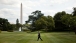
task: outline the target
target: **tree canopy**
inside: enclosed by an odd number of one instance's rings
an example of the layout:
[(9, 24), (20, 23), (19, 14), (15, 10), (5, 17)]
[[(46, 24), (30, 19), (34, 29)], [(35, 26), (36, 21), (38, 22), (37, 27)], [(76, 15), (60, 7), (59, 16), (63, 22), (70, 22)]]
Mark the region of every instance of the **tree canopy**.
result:
[(48, 30), (52, 30), (55, 26), (55, 24), (53, 18), (50, 16), (42, 16), (42, 17), (38, 19), (35, 23), (36, 29), (39, 29), (37, 30), (41, 29), (45, 29), (47, 31)]
[(9, 23), (7, 19), (3, 18), (0, 18), (0, 26), (1, 30), (6, 31), (7, 30), (10, 23)]

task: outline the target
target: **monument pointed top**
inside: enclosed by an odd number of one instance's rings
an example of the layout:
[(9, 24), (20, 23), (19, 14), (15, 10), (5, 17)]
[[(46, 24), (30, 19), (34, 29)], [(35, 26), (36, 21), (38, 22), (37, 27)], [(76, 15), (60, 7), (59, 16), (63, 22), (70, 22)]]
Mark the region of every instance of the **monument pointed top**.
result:
[(21, 4), (22, 4), (22, 3), (21, 2)]

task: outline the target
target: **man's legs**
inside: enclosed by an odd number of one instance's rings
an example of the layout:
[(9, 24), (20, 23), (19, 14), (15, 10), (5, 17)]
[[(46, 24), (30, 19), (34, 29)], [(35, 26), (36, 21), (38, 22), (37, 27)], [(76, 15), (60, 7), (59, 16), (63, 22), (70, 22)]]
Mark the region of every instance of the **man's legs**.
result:
[(43, 41), (41, 38), (42, 37), (38, 37), (37, 42), (40, 38), (40, 40)]
[(37, 40), (38, 42), (39, 38), (39, 36)]
[(43, 41), (41, 38), (40, 36), (41, 41)]

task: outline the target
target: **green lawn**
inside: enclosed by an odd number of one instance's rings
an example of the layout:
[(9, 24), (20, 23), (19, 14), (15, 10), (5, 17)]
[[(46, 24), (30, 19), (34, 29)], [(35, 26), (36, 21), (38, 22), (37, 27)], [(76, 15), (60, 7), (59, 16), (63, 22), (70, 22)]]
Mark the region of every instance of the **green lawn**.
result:
[(59, 33), (61, 32), (55, 32), (45, 33), (41, 33), (41, 34), (43, 41), (39, 41), (41, 40), (37, 41), (37, 32), (28, 33), (24, 32), (1, 32), (0, 35), (0, 43), (76, 43), (76, 35), (73, 33), (63, 32)]

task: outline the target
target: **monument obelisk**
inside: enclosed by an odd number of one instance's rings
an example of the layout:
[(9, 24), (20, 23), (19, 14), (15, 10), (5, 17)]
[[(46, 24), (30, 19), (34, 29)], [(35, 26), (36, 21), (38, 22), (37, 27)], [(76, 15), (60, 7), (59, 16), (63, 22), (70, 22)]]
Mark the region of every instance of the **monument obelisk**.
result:
[(20, 22), (22, 26), (22, 2), (21, 4), (21, 17), (20, 20), (21, 18)]
[(19, 31), (23, 30), (22, 29), (22, 2), (21, 4), (20, 15), (20, 21), (21, 27), (20, 25)]

